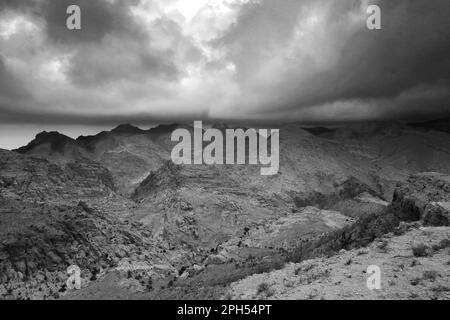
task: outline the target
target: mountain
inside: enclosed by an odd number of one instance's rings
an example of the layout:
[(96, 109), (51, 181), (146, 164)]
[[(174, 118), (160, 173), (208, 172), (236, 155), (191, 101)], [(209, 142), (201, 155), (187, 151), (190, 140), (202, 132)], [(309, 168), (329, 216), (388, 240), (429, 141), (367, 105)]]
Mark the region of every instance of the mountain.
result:
[(433, 121), (419, 122), (413, 123), (410, 125), (416, 128), (428, 131), (440, 131), (448, 133), (450, 133), (450, 118), (442, 118), (444, 119), (431, 120)]
[(348, 125), (318, 134), (319, 137), (332, 141), (338, 142), (341, 147), (358, 158), (369, 160), (373, 167), (373, 172), (388, 197), (392, 194), (393, 188), (397, 182), (404, 181), (411, 174), (419, 172), (428, 172), (432, 171), (446, 173), (450, 171), (450, 141), (446, 132), (434, 130), (424, 131), (414, 126), (398, 123), (368, 123), (362, 124)]
[(62, 164), (80, 159), (87, 158), (86, 152), (78, 144), (75, 140), (57, 132), (42, 132), (37, 134), (34, 140), (32, 140), (29, 144), (14, 151), (23, 154), (31, 154), (36, 157), (47, 158), (51, 160)]
[(96, 162), (86, 159), (79, 160), (61, 165), (47, 160), (23, 155), (13, 152), (4, 150), (0, 150), (0, 175), (1, 195), (5, 197), (24, 201), (53, 202), (76, 201), (82, 199), (95, 199), (99, 197), (108, 197), (113, 195), (116, 189), (111, 173)]
[[(380, 197), (381, 193), (372, 177), (364, 172), (366, 164), (358, 161), (359, 168), (355, 168), (356, 160), (351, 155), (340, 150), (335, 144), (319, 139), (296, 126), (282, 128), (281, 148), (282, 152), (280, 160), (281, 166), (279, 175), (269, 177), (261, 176), (259, 166), (245, 165), (208, 165), (178, 166), (168, 161), (158, 170), (150, 174), (136, 189), (132, 197), (137, 203), (134, 215), (141, 222), (152, 227), (154, 234), (170, 240), (177, 244), (181, 243), (197, 247), (214, 248), (223, 241), (227, 241), (256, 225), (260, 225), (272, 218), (282, 218), (301, 208), (314, 205), (326, 208), (356, 197), (365, 192)], [(356, 207), (363, 205), (356, 199), (352, 205)], [(341, 207), (350, 205), (343, 203)]]
[[(108, 170), (112, 175), (119, 194), (135, 203), (127, 213), (139, 221), (152, 227), (154, 234), (173, 241), (209, 248), (233, 237), (247, 227), (273, 217), (281, 217), (293, 211), (309, 206), (345, 212), (348, 216), (355, 216), (368, 206), (356, 198), (365, 193), (382, 201), (389, 201), (397, 183), (403, 181), (412, 173), (423, 171), (450, 172), (449, 142), (444, 133), (434, 132), (425, 133), (404, 125), (392, 123), (355, 125), (335, 129), (307, 130), (298, 125), (286, 125), (280, 128), (280, 170), (278, 175), (266, 177), (260, 175), (259, 166), (244, 165), (194, 166), (175, 166), (169, 159), (174, 143), (169, 140), (173, 129), (182, 127), (192, 131), (192, 126), (168, 125), (145, 130), (129, 125), (121, 125), (111, 131), (88, 137), (81, 137), (76, 140), (61, 136), (55, 139), (55, 134), (39, 136), (20, 152), (58, 162), (60, 158), (77, 163), (80, 158), (86, 157)], [(223, 130), (231, 127), (223, 123), (213, 126)], [(55, 148), (54, 140), (61, 141), (65, 148)], [(67, 154), (78, 156), (70, 158)], [(45, 154), (42, 150), (52, 151)]]
[[(169, 158), (174, 144), (170, 138), (174, 129), (183, 128), (193, 132), (192, 126), (180, 124), (163, 125), (147, 130), (129, 125), (121, 125), (110, 131), (75, 139), (53, 132), (42, 132), (26, 146), (13, 151), (0, 150), (0, 227), (3, 231), (0, 241), (0, 268), (8, 277), (0, 277), (0, 295), (19, 297), (95, 297), (97, 292), (107, 297), (117, 290), (123, 298), (132, 296), (178, 298), (185, 295), (192, 298), (220, 297), (231, 283), (255, 274), (281, 268), (288, 262), (300, 263), (305, 259), (337, 254), (342, 248), (351, 249), (369, 245), (407, 219), (401, 213), (419, 212), (408, 199), (416, 197), (415, 203), (429, 203), (430, 199), (417, 196), (437, 191), (423, 192), (422, 186), (447, 185), (435, 176), (411, 182), (421, 172), (439, 172), (444, 177), (450, 173), (450, 141), (447, 133), (398, 123), (370, 123), (330, 128), (304, 128), (296, 123), (280, 126), (280, 171), (274, 176), (261, 176), (259, 165), (175, 165)], [(83, 268), (84, 289), (79, 292), (66, 292), (63, 272), (73, 262)], [(446, 205), (430, 205), (428, 217), (422, 221), (445, 225)], [(43, 282), (42, 277), (50, 278), (51, 289), (45, 287), (43, 295), (35, 295)], [(233, 127), (223, 123), (212, 126), (223, 131)], [(55, 270), (57, 261), (62, 261), (61, 270)], [(101, 261), (101, 272), (94, 260)], [(74, 248), (85, 253), (79, 256)], [(270, 146), (273, 138), (267, 137)]]
[[(191, 252), (178, 248), (171, 248), (166, 242), (155, 239), (150, 229), (137, 222), (130, 216), (134, 202), (121, 196), (114, 184), (112, 174), (98, 163), (84, 158), (68, 163), (58, 163), (5, 150), (0, 150), (0, 297), (20, 299), (48, 299), (58, 297), (66, 292), (67, 268), (75, 264), (81, 268), (83, 285), (95, 280), (113, 269), (122, 268), (125, 263), (147, 265), (154, 279), (166, 277), (168, 273), (177, 274), (180, 265), (192, 261)], [(140, 285), (146, 287), (150, 285), (147, 278), (141, 280)], [(161, 270), (154, 266), (164, 266)]]
[[(292, 212), (310, 206), (337, 211), (354, 218), (361, 217), (381, 203), (391, 200), (395, 186), (413, 173), (423, 171), (450, 172), (448, 153), (450, 149), (449, 140), (439, 133), (425, 134), (406, 127), (399, 126), (343, 129), (334, 132), (332, 136), (327, 132), (325, 137), (313, 135), (297, 125), (289, 125), (281, 128), (280, 147), (280, 173), (274, 176), (266, 177), (260, 175), (258, 166), (245, 165), (193, 166), (177, 166), (168, 161), (159, 169), (151, 173), (136, 189), (132, 197), (137, 203), (134, 215), (139, 221), (152, 227), (156, 235), (172, 239), (175, 243), (179, 242), (197, 246), (215, 247), (218, 243), (232, 239), (246, 229), (272, 218), (286, 217)], [(366, 202), (360, 199), (373, 199)]]
[(170, 139), (169, 132), (170, 126), (160, 126), (146, 131), (130, 125), (121, 125), (108, 132), (102, 132), (94, 136), (82, 136), (75, 140), (57, 133), (39, 133), (34, 140), (26, 146), (15, 150), (20, 153), (47, 159), (54, 162), (60, 163), (77, 161), (83, 157), (99, 163), (110, 171), (114, 178), (117, 187), (123, 195), (131, 193), (134, 187), (140, 182), (152, 171), (160, 167), (164, 161), (170, 159)]

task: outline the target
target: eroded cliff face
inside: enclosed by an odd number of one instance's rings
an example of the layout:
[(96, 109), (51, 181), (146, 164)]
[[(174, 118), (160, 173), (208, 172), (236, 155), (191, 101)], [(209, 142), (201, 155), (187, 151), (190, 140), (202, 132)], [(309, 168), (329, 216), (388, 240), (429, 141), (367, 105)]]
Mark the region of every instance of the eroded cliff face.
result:
[(422, 220), (425, 225), (440, 226), (449, 226), (450, 222), (449, 212), (450, 204), (450, 176), (445, 174), (435, 173), (422, 173), (411, 177), (395, 191), (393, 199), (393, 208), (396, 210), (405, 218), (413, 221), (418, 220)]
[[(134, 263), (144, 263), (148, 272), (157, 278), (166, 276), (171, 273), (175, 274), (180, 261), (187, 262), (191, 261), (191, 251), (170, 249), (166, 242), (155, 240), (151, 230), (130, 217), (134, 203), (118, 194), (109, 171), (97, 163), (87, 159), (63, 164), (52, 163), (47, 160), (18, 154), (10, 151), (0, 150), (0, 295), (5, 298), (24, 299), (38, 299), (57, 298), (67, 292), (66, 284), (68, 277), (67, 268), (72, 265), (77, 265), (82, 271), (82, 284), (87, 285), (127, 261)], [(168, 268), (162, 272), (154, 269), (155, 265), (164, 265)], [(141, 279), (140, 284), (145, 288), (148, 284), (149, 277)]]

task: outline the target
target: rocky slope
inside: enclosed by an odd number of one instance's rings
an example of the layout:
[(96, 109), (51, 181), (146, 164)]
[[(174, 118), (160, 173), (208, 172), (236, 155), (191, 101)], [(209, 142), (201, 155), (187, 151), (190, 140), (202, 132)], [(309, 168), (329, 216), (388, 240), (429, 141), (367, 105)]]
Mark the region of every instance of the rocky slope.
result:
[[(143, 263), (149, 266), (147, 271), (155, 277), (166, 277), (168, 273), (177, 273), (177, 268), (182, 263), (193, 261), (191, 252), (181, 248), (171, 248), (164, 242), (155, 241), (151, 230), (130, 218), (133, 202), (117, 194), (111, 173), (97, 163), (87, 159), (58, 164), (44, 159), (21, 155), (10, 151), (0, 149), (0, 298), (27, 299), (58, 298), (66, 292), (67, 268), (74, 264), (82, 269), (83, 284), (87, 285), (111, 270), (119, 267), (125, 263)], [(146, 286), (149, 277), (141, 279), (141, 285)], [(154, 269), (155, 265), (163, 265), (165, 270)]]
[(338, 142), (347, 151), (359, 158), (369, 159), (371, 165), (368, 170), (382, 189), (386, 199), (390, 200), (397, 182), (403, 182), (409, 175), (421, 172), (433, 172), (450, 173), (450, 140), (447, 133), (440, 127), (431, 127), (426, 132), (419, 127), (396, 123), (364, 123), (345, 126), (334, 129), (320, 130), (314, 134), (322, 138)]
[(6, 298), (22, 299), (57, 298), (67, 290), (66, 283), (68, 277), (66, 270), (71, 265), (77, 265), (82, 269), (83, 286), (119, 264), (123, 258), (131, 256), (140, 257), (153, 263), (160, 263), (164, 259), (163, 248), (156, 246), (152, 243), (149, 231), (134, 224), (123, 221), (113, 215), (106, 214), (90, 208), (84, 203), (73, 206), (32, 205), (18, 201), (10, 201), (0, 197), (2, 222), (0, 226), (0, 295)]
[(43, 159), (21, 155), (17, 153), (0, 149), (0, 177), (1, 195), (8, 198), (13, 198), (18, 200), (43, 202), (52, 201), (75, 201), (86, 198), (95, 198), (112, 196), (115, 191), (115, 187), (111, 173), (99, 164), (88, 159), (85, 159), (60, 165), (53, 162)]
[[(257, 225), (244, 231), (241, 235), (219, 245), (205, 260), (181, 269), (178, 275), (169, 282), (150, 291), (126, 289), (119, 275), (114, 273), (91, 287), (72, 294), (69, 298), (84, 299), (91, 297), (106, 298), (105, 292), (116, 293), (115, 298), (156, 299), (236, 299), (240, 298), (247, 299), (448, 299), (450, 280), (449, 268), (450, 228), (444, 225), (427, 226), (423, 218), (417, 216), (416, 209), (397, 197), (391, 205), (363, 196), (361, 200), (378, 204), (377, 209), (357, 219), (344, 216), (339, 213), (310, 207), (278, 219), (270, 219), (263, 225)], [(446, 185), (439, 183), (447, 176), (432, 174), (413, 176), (404, 184), (397, 188), (396, 193), (415, 189), (419, 181), (428, 181), (426, 185), (432, 193), (424, 199), (426, 204), (447, 199)], [(367, 288), (368, 267), (374, 265), (380, 267), (382, 273), (381, 290), (371, 290)], [(417, 201), (413, 192), (407, 196)]]
[[(450, 226), (450, 176), (437, 173), (424, 173), (413, 176), (408, 179), (407, 183), (403, 184), (395, 191), (393, 199), (393, 205), (394, 209), (416, 220), (422, 219), (425, 225), (438, 226)], [(411, 217), (411, 212), (414, 215)]]
[[(380, 238), (364, 249), (344, 250), (332, 257), (307, 260), (300, 263), (289, 263), (280, 270), (251, 276), (231, 284), (222, 297), (229, 299), (286, 299), (291, 300), (320, 299), (347, 300), (410, 299), (434, 299), (448, 300), (450, 296), (450, 232), (449, 228), (437, 227), (420, 227), (412, 226), (411, 230), (400, 236), (388, 234)], [(367, 287), (367, 281), (370, 275), (366, 272), (372, 264), (381, 268), (381, 290), (372, 290)], [(424, 256), (415, 256), (413, 249), (420, 245), (426, 246), (428, 252)]]
[[(358, 222), (324, 238), (297, 249), (293, 259), (302, 262), (288, 264), (280, 270), (251, 276), (231, 284), (224, 294), (225, 298), (244, 299), (432, 299), (450, 299), (450, 230), (448, 219), (450, 212), (448, 204), (450, 192), (448, 175), (431, 173), (413, 176), (396, 189), (392, 204), (383, 214), (375, 214), (376, 218), (372, 219), (363, 218)], [(367, 268), (374, 265), (380, 267), (382, 274), (381, 290), (372, 290), (367, 287)]]

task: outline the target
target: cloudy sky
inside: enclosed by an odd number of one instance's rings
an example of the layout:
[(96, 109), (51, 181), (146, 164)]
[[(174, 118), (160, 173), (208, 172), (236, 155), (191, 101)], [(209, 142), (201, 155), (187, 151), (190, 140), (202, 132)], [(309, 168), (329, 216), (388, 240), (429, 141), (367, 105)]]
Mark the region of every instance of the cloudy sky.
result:
[[(7, 147), (29, 138), (11, 134), (27, 127), (30, 132), (42, 127), (82, 128), (89, 126), (107, 126), (123, 122), (146, 123), (184, 119), (210, 119), (295, 120), (311, 122), (394, 118), (398, 119), (438, 115), (450, 111), (450, 0), (438, 0), (190, 0), (0, 0), (0, 147)], [(73, 3), (79, 5), (82, 11), (82, 31), (71, 31), (66, 28), (66, 8)], [(367, 6), (375, 3), (382, 8), (382, 30), (371, 31), (366, 28)]]

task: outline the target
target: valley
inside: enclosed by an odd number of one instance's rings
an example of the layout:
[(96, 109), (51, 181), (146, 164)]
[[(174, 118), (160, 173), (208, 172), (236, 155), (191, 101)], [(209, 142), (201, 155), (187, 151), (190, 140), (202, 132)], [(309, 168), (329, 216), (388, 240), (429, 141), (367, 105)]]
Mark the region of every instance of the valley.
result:
[[(176, 165), (169, 159), (176, 142), (171, 141), (172, 132), (180, 128), (191, 132), (195, 129), (187, 125), (162, 125), (146, 131), (126, 124), (93, 136), (74, 139), (55, 132), (42, 132), (28, 145), (13, 151), (0, 150), (0, 297), (6, 299), (244, 299), (269, 298), (297, 299), (370, 298), (382, 299), (415, 297), (419, 299), (448, 298), (449, 279), (448, 258), (450, 183), (450, 140), (441, 123), (434, 129), (398, 123), (371, 123), (362, 125), (348, 125), (333, 129), (307, 128), (294, 124), (280, 126), (280, 170), (275, 176), (262, 176), (257, 165)], [(386, 269), (385, 287), (398, 282), (399, 288), (384, 296), (367, 290), (363, 271), (376, 262)], [(77, 264), (82, 270), (82, 289), (73, 291), (66, 288), (67, 268)], [(412, 247), (423, 243), (431, 251), (419, 260), (413, 256)], [(411, 283), (425, 271), (436, 271), (434, 279)], [(400, 267), (403, 273), (399, 280), (392, 278)], [(415, 259), (422, 267), (407, 268)], [(226, 126), (212, 126), (223, 131)], [(425, 283), (426, 290), (416, 290)]]

